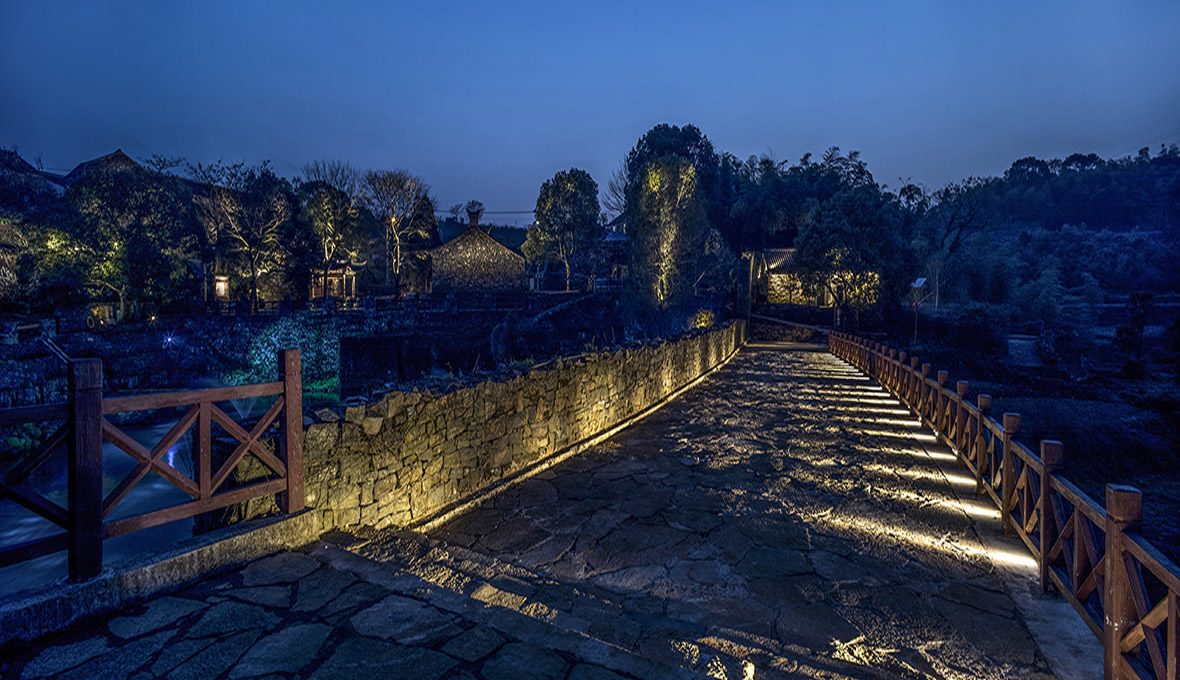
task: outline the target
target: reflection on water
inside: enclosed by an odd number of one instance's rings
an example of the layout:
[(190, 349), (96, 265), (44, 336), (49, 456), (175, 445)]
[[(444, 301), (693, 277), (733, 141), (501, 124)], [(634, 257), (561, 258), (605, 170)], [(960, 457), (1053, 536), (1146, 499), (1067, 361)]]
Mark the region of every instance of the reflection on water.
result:
[[(0, 596), (48, 584), (67, 577), (67, 552), (60, 552), (0, 569)], [(191, 498), (155, 473), (148, 473), (114, 509), (107, 519), (126, 517), (184, 502)], [(111, 564), (126, 559), (144, 548), (160, 546), (192, 536), (192, 519), (175, 522), (104, 542), (104, 564)], [(8, 500), (0, 501), (0, 545), (8, 546), (61, 532), (57, 526)], [(64, 446), (25, 482), (29, 488), (66, 508), (67, 455)], [(135, 467), (136, 461), (109, 442), (103, 442), (103, 493), (108, 494)], [(164, 454), (168, 464), (187, 476), (194, 474), (191, 453), (192, 433), (191, 429)], [(149, 450), (166, 435), (176, 420), (156, 424), (119, 427)]]

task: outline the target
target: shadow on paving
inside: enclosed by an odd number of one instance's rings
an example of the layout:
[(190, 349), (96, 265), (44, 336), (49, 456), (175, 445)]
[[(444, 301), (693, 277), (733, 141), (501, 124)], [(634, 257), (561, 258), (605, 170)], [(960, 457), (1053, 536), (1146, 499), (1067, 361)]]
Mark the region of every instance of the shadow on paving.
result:
[(753, 345), (685, 396), (604, 444), (521, 484), (426, 536), (393, 530), (331, 535), (305, 552), (282, 553), (101, 621), (92, 621), (29, 645), (0, 649), (0, 675), (6, 678), (355, 678), (360, 677), (608, 680), (615, 678), (1029, 678), (1052, 677), (1018, 612), (1001, 587), (991, 556), (974, 535), (970, 515), (996, 515), (983, 502), (958, 501), (951, 487), (974, 481), (941, 473), (917, 435), (917, 423), (888, 395), (825, 352), (781, 345)]

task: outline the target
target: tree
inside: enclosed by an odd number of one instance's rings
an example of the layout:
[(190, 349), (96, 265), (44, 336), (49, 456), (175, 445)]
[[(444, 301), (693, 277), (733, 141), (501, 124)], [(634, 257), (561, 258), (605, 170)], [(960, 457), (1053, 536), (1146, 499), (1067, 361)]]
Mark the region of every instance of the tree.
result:
[(365, 172), (362, 184), (362, 195), (365, 204), (373, 216), (383, 227), (386, 249), (387, 262), (385, 277), (387, 286), (400, 276), (403, 246), (408, 239), (428, 236), (422, 230), (422, 223), (411, 219), (420, 204), (428, 199), (429, 187), (419, 178), (403, 170)]
[(130, 162), (127, 166), (93, 166), (70, 186), (66, 193), (66, 202), (78, 214), (76, 237), (80, 255), (87, 263), (87, 278), (91, 286), (112, 291), (119, 299), (119, 319), (128, 315), (128, 304), (147, 299), (163, 302), (172, 298), (190, 279), (188, 265), (194, 258), (197, 243), (191, 224), (186, 191), (176, 177), (168, 173), (150, 171)]
[(962, 181), (948, 184), (929, 197), (916, 194), (917, 189), (907, 184), (898, 194), (908, 208), (926, 207), (916, 225), (915, 248), (928, 276), (933, 282), (935, 310), (940, 307), (946, 269), (967, 238), (985, 229), (991, 217), (986, 195), (991, 180), (968, 178)]
[(640, 138), (625, 160), (625, 213), (630, 223), (639, 220), (638, 208), (647, 176), (646, 168), (651, 163), (664, 158), (683, 159), (693, 166), (696, 185), (695, 195), (702, 205), (709, 225), (720, 230), (732, 247), (739, 247), (740, 235), (733, 230), (729, 214), (734, 198), (725, 191), (722, 173), (722, 160), (707, 137), (693, 125), (677, 126), (659, 123)]
[(484, 203), (474, 199), (469, 201), (465, 204), (464, 209), (468, 217), (470, 227), (478, 227), (480, 219), (485, 210)]
[(299, 188), (304, 197), (304, 213), (319, 243), (319, 253), (322, 261), (323, 291), (326, 297), (329, 268), (339, 252), (344, 250), (349, 257), (355, 256), (359, 239), (360, 225), (359, 195), (360, 175), (349, 163), (339, 161), (316, 161), (303, 167), (303, 183)]
[(28, 238), (15, 219), (4, 211), (0, 211), (0, 303), (12, 301), (23, 297), (25, 291), (22, 282), (20, 262), (21, 257), (27, 250), (30, 244)]
[(647, 307), (655, 309), (668, 308), (685, 301), (702, 274), (702, 265), (711, 231), (697, 180), (695, 166), (686, 158), (666, 157), (646, 163), (645, 180), (636, 197), (637, 222), (629, 237), (628, 244), (633, 279), (638, 286), (637, 296)]
[(436, 215), (437, 208), (435, 199), (427, 194), (417, 205), (415, 212), (410, 218), (412, 224), (407, 231), (411, 234), (403, 243), (403, 261), (401, 265), (398, 282), (399, 288), (412, 292), (423, 293), (429, 292), (429, 285), (433, 263), (428, 249), (439, 244), (439, 227)]
[(291, 188), (287, 182), (274, 174), (267, 161), (258, 166), (232, 165), (197, 166), (192, 173), (209, 181), (206, 194), (195, 197), (199, 213), (209, 239), (220, 252), (222, 248), (239, 257), (250, 284), (250, 299), (252, 308), (257, 308), (259, 281), (261, 276), (274, 270), (285, 253), (282, 237), (284, 228), (293, 215)]
[(1118, 348), (1128, 355), (1130, 361), (1138, 363), (1142, 362), (1145, 328), (1154, 310), (1154, 302), (1153, 297), (1150, 293), (1137, 292), (1130, 295), (1126, 306), (1127, 320), (1116, 329), (1115, 343)]
[(536, 229), (530, 229), (524, 248), (526, 256), (531, 262), (546, 261), (560, 262), (564, 266), (566, 291), (570, 291), (573, 266), (587, 251), (595, 246), (602, 237), (602, 228), (599, 217), (598, 186), (588, 173), (577, 168), (561, 171), (542, 185), (538, 196), (535, 213), (537, 222)]
[(804, 226), (796, 242), (797, 249), (793, 264), (808, 287), (827, 289), (835, 303), (838, 323), (843, 324), (844, 312), (851, 310), (857, 315), (886, 296), (896, 298), (908, 265), (908, 254), (900, 227), (900, 217), (895, 197), (879, 191), (875, 184), (861, 185), (842, 190), (823, 204), (815, 221)]
[(612, 219), (625, 212), (626, 208), (626, 199), (627, 169), (626, 162), (622, 161), (612, 172), (608, 180), (607, 189), (603, 199), (603, 208), (608, 217)]

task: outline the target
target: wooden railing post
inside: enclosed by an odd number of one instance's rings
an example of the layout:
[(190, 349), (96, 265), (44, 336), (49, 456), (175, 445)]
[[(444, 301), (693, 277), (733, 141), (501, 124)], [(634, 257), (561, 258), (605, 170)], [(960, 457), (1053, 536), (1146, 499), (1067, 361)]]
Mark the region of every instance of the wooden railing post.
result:
[(212, 495), (212, 482), (211, 430), (212, 402), (202, 401), (198, 406), (198, 421), (194, 432), (193, 449), (193, 460), (200, 499), (209, 499)]
[(906, 373), (907, 353), (900, 350), (896, 367), (896, 374), (894, 388), (894, 394), (904, 402), (906, 398), (904, 387), (906, 383)]
[(103, 510), (102, 361), (97, 359), (81, 359), (70, 361), (68, 380), (68, 403), (71, 428), (68, 451), (68, 513), (70, 524), (68, 563), (70, 579), (78, 581), (96, 577), (102, 570)]
[(918, 410), (918, 372), (919, 358), (911, 356), (910, 361), (910, 371), (908, 385), (909, 400), (914, 410)]
[(888, 388), (892, 393), (896, 395), (896, 391), (897, 379), (900, 365), (898, 357), (899, 353), (897, 349), (891, 348), (889, 351), (889, 366), (888, 370), (889, 380)]
[(966, 398), (969, 391), (969, 385), (968, 381), (958, 381), (956, 385), (956, 395), (957, 409), (953, 431), (952, 443), (955, 449), (959, 451), (961, 456), (965, 447), (966, 439), (965, 435), (966, 423)]
[(1001, 517), (1005, 534), (1015, 535), (1016, 531), (1008, 511), (1009, 502), (1013, 495), (1015, 487), (1015, 472), (1013, 439), (1019, 430), (1021, 418), (1019, 414), (1011, 413), (1004, 413), (1002, 422), (1003, 428), (1001, 474), (1002, 479), (1000, 503)]
[(992, 399), (990, 395), (981, 394), (977, 396), (977, 406), (979, 416), (975, 447), (976, 455), (976, 474), (977, 494), (982, 494), (984, 490), (984, 477), (987, 460), (987, 450), (984, 432), (985, 426), (985, 419), (991, 408)]
[(1060, 441), (1050, 440), (1041, 441), (1040, 452), (1043, 468), (1040, 485), (1040, 525), (1039, 560), (1041, 587), (1043, 592), (1048, 593), (1050, 589), (1048, 554), (1057, 539), (1059, 529), (1052, 505), (1051, 478), (1063, 465), (1063, 445)]
[(919, 393), (919, 413), (921, 420), (929, 419), (929, 408), (930, 388), (927, 382), (930, 376), (931, 366), (928, 362), (921, 365), (921, 373)]
[(1103, 601), (1104, 615), (1103, 637), (1104, 649), (1104, 679), (1109, 680), (1118, 680), (1124, 676), (1120, 673), (1122, 653), (1120, 641), (1135, 624), (1136, 605), (1123, 556), (1123, 541), (1125, 532), (1136, 530), (1142, 518), (1142, 493), (1134, 487), (1118, 485), (1106, 485), (1105, 556), (1105, 581), (1106, 595)]
[(948, 371), (940, 370), (937, 374), (937, 388), (935, 398), (935, 411), (933, 419), (934, 428), (936, 432), (941, 432), (945, 431), (946, 425), (944, 418), (945, 405), (944, 401), (946, 397), (943, 392), (945, 384), (949, 377)]
[(278, 352), (279, 378), (283, 383), (283, 395), (284, 403), (279, 440), (279, 455), (286, 468), (287, 490), (278, 496), (278, 504), (281, 511), (288, 514), (301, 511), (304, 507), (303, 417), (302, 406), (301, 361), (299, 349), (283, 349)]
[(908, 354), (904, 351), (899, 352), (897, 367), (896, 366), (897, 374), (895, 388), (895, 395), (904, 403), (906, 399), (906, 394), (905, 387), (907, 383), (907, 376), (906, 371), (908, 360)]

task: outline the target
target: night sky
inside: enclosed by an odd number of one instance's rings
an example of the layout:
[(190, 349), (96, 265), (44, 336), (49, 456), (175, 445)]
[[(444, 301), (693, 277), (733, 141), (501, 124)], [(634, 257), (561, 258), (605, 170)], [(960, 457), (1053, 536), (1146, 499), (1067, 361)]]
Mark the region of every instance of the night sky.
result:
[(1060, 157), (1078, 151), (1116, 157), (1180, 140), (1180, 1), (983, 2), (546, 3), (257, 2), (32, 2), (0, 0), (0, 142), (57, 171), (120, 148), (136, 158), (156, 153), (203, 161), (271, 160), (278, 173), (292, 177), (307, 160), (339, 157), (361, 167), (408, 168), (433, 186), (441, 206), (479, 198), (490, 211), (532, 209), (540, 183), (562, 168), (583, 167), (604, 187), (610, 173), (645, 130), (660, 122), (697, 124), (720, 151), (792, 160), (833, 145), (861, 151), (878, 180), (895, 187), (900, 177), (934, 186), (970, 175), (999, 174), (1018, 156)]

